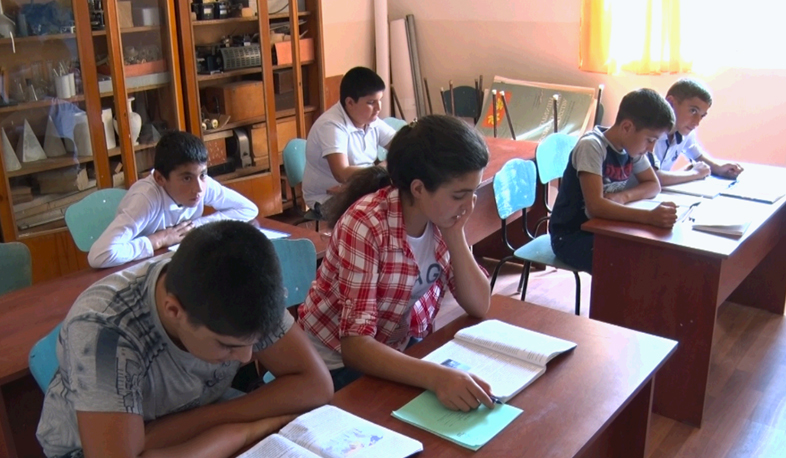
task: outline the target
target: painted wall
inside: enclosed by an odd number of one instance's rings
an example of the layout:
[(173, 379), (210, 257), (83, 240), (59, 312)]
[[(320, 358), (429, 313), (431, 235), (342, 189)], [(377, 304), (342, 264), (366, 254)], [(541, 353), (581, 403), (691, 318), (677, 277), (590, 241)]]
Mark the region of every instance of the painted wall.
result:
[[(487, 82), (497, 75), (519, 79), (595, 87), (602, 82), (607, 87), (602, 100), (606, 108), (605, 124), (613, 120), (619, 100), (627, 91), (640, 87), (651, 87), (664, 93), (678, 75), (653, 76), (607, 75), (578, 71), (579, 21), (580, 17), (579, 0), (531, 0), (524, 2), (512, 2), (508, 0), (389, 0), (390, 19), (397, 19), (409, 14), (415, 14), (422, 73), (430, 82), (433, 101), (436, 105), (439, 85), (447, 87), (450, 78), (457, 84), (473, 85), (473, 79), (482, 73)], [(739, 66), (695, 73), (711, 86), (715, 101), (707, 117), (699, 129), (699, 137), (707, 150), (715, 156), (747, 161), (786, 165), (786, 149), (782, 146), (786, 132), (786, 66), (778, 59), (771, 69), (759, 63), (758, 68)], [(337, 4), (372, 3), (355, 0), (325, 0), (323, 8), (332, 9)], [(373, 18), (371, 22), (368, 46), (373, 50)], [(773, 53), (779, 54), (781, 41), (771, 47)], [(332, 62), (327, 67), (339, 72), (339, 65)], [(740, 50), (731, 52), (733, 58), (747, 51)], [(326, 50), (326, 56), (337, 52)], [(373, 8), (364, 10), (373, 15)]]
[(373, 0), (322, 0), (324, 43), (325, 76), (342, 75), (352, 67), (359, 66), (374, 67), (374, 29)]

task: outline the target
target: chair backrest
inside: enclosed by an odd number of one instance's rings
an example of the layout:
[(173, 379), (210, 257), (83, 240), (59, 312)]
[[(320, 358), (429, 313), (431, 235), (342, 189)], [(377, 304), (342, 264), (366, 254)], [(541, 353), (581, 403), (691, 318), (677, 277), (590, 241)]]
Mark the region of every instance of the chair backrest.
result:
[(537, 173), (536, 166), (532, 161), (517, 158), (507, 161), (495, 175), (493, 181), (493, 188), (497, 210), (500, 219), (505, 219), (517, 211), (531, 207), (535, 202)]
[(538, 172), (541, 183), (545, 184), (557, 178), (561, 178), (567, 166), (570, 155), (578, 140), (578, 137), (560, 133), (554, 133), (547, 136), (538, 146), (536, 152), (536, 157)]
[(478, 98), (478, 94), (474, 87), (466, 86), (459, 86), (453, 88), (453, 98), (455, 101), (455, 113), (453, 109), (450, 91), (446, 90), (443, 94), (444, 104), (447, 109), (447, 114), (452, 114), (458, 117), (464, 117), (476, 119), (479, 113)]
[(0, 295), (11, 291), (32, 285), (32, 262), (30, 250), (26, 245), (20, 242), (10, 242), (6, 243), (0, 243)]
[(315, 245), (308, 239), (273, 239), (273, 244), (280, 263), (284, 285), (287, 293), (286, 306), (289, 307), (304, 302), (309, 289), (316, 276), (317, 261)]
[(100, 236), (113, 220), (116, 214), (118, 205), (126, 193), (126, 189), (117, 189), (113, 188), (99, 190), (89, 195), (80, 201), (67, 208), (65, 215), (65, 221), (78, 249), (84, 252), (88, 252), (95, 241)]
[[(404, 120), (393, 117), (384, 118), (384, 122), (387, 124), (397, 132), (405, 125), (408, 123)], [(378, 160), (382, 161), (386, 160), (387, 151), (383, 146), (378, 146), (378, 150), (377, 154)]]
[(293, 188), (302, 182), (306, 164), (306, 140), (298, 138), (294, 138), (288, 142), (283, 151), (282, 156), (285, 172), (289, 185)]
[(56, 346), (62, 325), (60, 322), (56, 327), (33, 346), (29, 354), (29, 367), (32, 374), (42, 391), (46, 391), (59, 365), (56, 353)]

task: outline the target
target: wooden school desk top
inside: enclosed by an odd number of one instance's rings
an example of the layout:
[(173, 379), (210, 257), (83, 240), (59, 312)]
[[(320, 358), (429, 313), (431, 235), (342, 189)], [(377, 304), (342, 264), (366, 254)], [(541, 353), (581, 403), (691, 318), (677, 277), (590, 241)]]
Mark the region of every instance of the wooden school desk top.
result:
[[(545, 374), (508, 402), (525, 411), (477, 453), (393, 418), (391, 412), (399, 408), (421, 393), (420, 389), (366, 376), (336, 393), (332, 404), (374, 422), (421, 441), (425, 447), (420, 457), (580, 456), (597, 456), (644, 457), (654, 374), (674, 350), (676, 343), (672, 341), (500, 296), (493, 296), (488, 318), (494, 318), (578, 343), (575, 349), (557, 357), (549, 363)], [(411, 356), (422, 357), (451, 339), (457, 330), (479, 322), (464, 315), (407, 350)]]
[[(134, 264), (129, 263), (125, 265), (106, 269), (87, 269), (0, 296), (0, 386), (21, 377), (28, 373), (28, 354), (34, 343), (53, 329), (65, 316), (78, 295), (95, 282), (109, 274)], [(260, 227), (290, 233), (293, 239), (308, 238), (315, 244), (318, 260), (323, 256), (327, 245), (327, 239), (312, 230), (283, 223), (265, 218), (257, 218)], [(167, 250), (160, 250), (155, 254), (164, 254)]]

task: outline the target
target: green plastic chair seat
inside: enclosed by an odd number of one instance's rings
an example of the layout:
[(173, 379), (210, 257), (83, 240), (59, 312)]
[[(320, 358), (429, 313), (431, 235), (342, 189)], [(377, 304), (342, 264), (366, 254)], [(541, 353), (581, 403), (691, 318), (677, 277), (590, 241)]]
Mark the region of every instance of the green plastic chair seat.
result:
[(315, 221), (317, 232), (319, 229), (319, 223), (322, 219), (321, 215), (311, 209), (306, 210), (305, 212), (301, 211), (297, 203), (295, 188), (298, 184), (302, 183), (306, 164), (306, 140), (298, 138), (296, 138), (289, 141), (282, 152), (282, 158), (286, 177), (289, 184), (294, 201), (294, 207), (300, 211), (301, 220), (294, 222), (295, 225), (308, 221)]
[(89, 252), (93, 244), (101, 235), (115, 217), (119, 203), (126, 194), (127, 190), (111, 188), (99, 190), (87, 196), (83, 199), (67, 208), (65, 215), (65, 221), (78, 249), (83, 252)]
[(559, 269), (571, 271), (576, 269), (564, 263), (557, 258), (554, 253), (551, 244), (550, 234), (543, 234), (514, 251), (514, 256), (520, 259), (534, 263), (549, 265)]
[(7, 243), (0, 243), (0, 295), (32, 285), (32, 262), (30, 250), (26, 245), (20, 242), (9, 242)]
[(536, 150), (536, 158), (538, 169), (539, 177), (542, 184), (546, 184), (556, 179), (561, 178), (567, 166), (570, 154), (578, 141), (577, 137), (559, 133), (555, 133), (547, 136), (538, 146)]
[(42, 391), (46, 391), (59, 366), (56, 353), (56, 347), (62, 325), (61, 322), (51, 331), (34, 345), (29, 354), (29, 366), (31, 373)]
[[(403, 120), (393, 117), (384, 118), (384, 122), (394, 129), (397, 132), (404, 126), (408, 123)], [(378, 146), (377, 157), (379, 161), (386, 161), (387, 151), (383, 146)]]
[(315, 245), (309, 239), (275, 239), (271, 240), (279, 260), (284, 284), (287, 294), (285, 303), (287, 307), (300, 304), (304, 302), (309, 289), (316, 276), (317, 259)]

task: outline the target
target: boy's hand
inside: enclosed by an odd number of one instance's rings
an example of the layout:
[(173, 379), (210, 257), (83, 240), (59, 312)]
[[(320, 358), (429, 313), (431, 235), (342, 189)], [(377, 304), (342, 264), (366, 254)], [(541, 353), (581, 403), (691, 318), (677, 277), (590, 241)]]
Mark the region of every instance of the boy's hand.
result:
[(184, 221), (175, 226), (164, 229), (148, 236), (149, 241), (150, 240), (154, 250), (166, 247), (180, 243), (188, 232), (195, 228), (193, 221)]
[(298, 415), (283, 415), (281, 416), (266, 418), (252, 422), (245, 423), (246, 445), (251, 445), (257, 442), (263, 438), (277, 431), (284, 426), (295, 419)]
[(718, 166), (716, 171), (716, 175), (727, 178), (733, 179), (738, 177), (740, 173), (744, 170), (739, 164), (735, 163), (728, 163)]
[(691, 164), (690, 169), (693, 173), (698, 179), (703, 178), (711, 174), (711, 167), (707, 164), (701, 161), (698, 161)]
[(663, 202), (649, 212), (649, 224), (659, 227), (670, 228), (674, 225), (677, 219), (677, 208), (675, 204), (671, 202)]
[(452, 410), (460, 410), (466, 412), (477, 408), (481, 403), (493, 409), (493, 402), (490, 397), (490, 386), (484, 381), (475, 375), (459, 370), (443, 366), (439, 366), (435, 369), (438, 371), (434, 379), (433, 386), (429, 388), (434, 392), (441, 403), (446, 407)]

